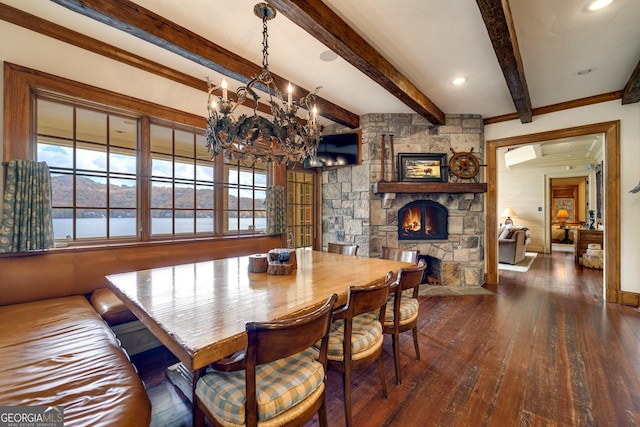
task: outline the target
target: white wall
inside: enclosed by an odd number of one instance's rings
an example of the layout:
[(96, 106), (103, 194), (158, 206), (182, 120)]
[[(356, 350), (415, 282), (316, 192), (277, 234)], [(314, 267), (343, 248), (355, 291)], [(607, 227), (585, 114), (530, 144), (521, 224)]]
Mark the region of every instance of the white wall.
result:
[(621, 124), (620, 147), (621, 160), (620, 171), (620, 180), (621, 190), (620, 194), (621, 258), (621, 289), (624, 291), (640, 293), (640, 263), (637, 258), (640, 250), (640, 194), (633, 194), (628, 191), (636, 186), (640, 179), (640, 103), (621, 106), (620, 100), (612, 101), (534, 117), (532, 123), (522, 124), (517, 120), (487, 125), (485, 129), (485, 140), (491, 140), (591, 124), (619, 120)]

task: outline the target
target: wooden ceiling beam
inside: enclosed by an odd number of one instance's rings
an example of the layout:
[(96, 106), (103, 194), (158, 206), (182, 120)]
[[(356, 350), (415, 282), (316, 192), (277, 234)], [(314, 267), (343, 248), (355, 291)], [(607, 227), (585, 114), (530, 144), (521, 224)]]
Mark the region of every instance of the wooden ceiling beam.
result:
[(640, 60), (635, 68), (626, 85), (623, 91), (622, 104), (628, 104), (635, 103), (640, 101)]
[(271, 5), (326, 46), (392, 94), (406, 105), (435, 125), (442, 125), (445, 121), (445, 114), (406, 77), (401, 73), (343, 20), (320, 0), (265, 0)]
[(532, 121), (532, 107), (521, 56), (519, 50), (515, 29), (509, 5), (508, 0), (476, 0), (493, 46), (497, 59), (502, 70), (516, 110), (522, 123), (528, 123)]
[[(246, 83), (254, 76), (261, 73), (261, 66), (251, 62), (181, 26), (158, 15), (128, 0), (52, 0), (52, 1), (73, 11), (128, 33), (222, 74), (232, 79)], [(317, 100), (318, 114), (330, 120), (350, 128), (359, 128), (359, 116), (318, 96)], [(289, 81), (273, 73), (275, 86), (285, 88)], [(291, 82), (296, 93), (302, 97), (307, 95), (309, 91)], [(258, 89), (266, 91), (266, 87), (255, 85)]]

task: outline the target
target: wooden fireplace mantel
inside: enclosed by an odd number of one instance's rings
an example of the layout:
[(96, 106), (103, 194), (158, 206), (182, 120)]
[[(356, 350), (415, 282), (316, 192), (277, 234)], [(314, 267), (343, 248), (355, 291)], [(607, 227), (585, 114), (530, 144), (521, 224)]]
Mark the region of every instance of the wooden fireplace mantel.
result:
[(430, 182), (417, 182), (397, 181), (393, 182), (379, 181), (373, 184), (373, 191), (375, 194), (386, 193), (487, 193), (487, 183), (474, 183), (476, 182), (464, 183)]

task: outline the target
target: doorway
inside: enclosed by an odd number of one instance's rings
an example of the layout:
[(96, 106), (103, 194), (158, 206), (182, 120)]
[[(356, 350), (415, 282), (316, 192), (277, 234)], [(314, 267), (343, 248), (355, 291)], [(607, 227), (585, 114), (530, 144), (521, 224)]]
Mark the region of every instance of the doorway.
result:
[(574, 230), (585, 226), (587, 218), (587, 210), (590, 204), (588, 198), (588, 178), (585, 176), (573, 176), (571, 177), (555, 178), (551, 177), (548, 181), (550, 198), (550, 202), (548, 206), (550, 222), (549, 227), (549, 238), (551, 252), (555, 251), (566, 252), (573, 252), (574, 235)]
[(604, 293), (606, 301), (622, 303), (622, 296), (620, 285), (620, 238), (619, 219), (620, 201), (618, 196), (620, 191), (619, 175), (620, 167), (620, 121), (614, 121), (589, 125), (486, 141), (485, 151), (487, 167), (487, 177), (488, 189), (486, 199), (487, 220), (485, 224), (485, 283), (492, 284), (498, 284), (499, 279), (498, 262), (498, 236), (494, 231), (498, 222), (497, 201), (497, 149), (501, 147), (523, 145), (543, 141), (593, 134), (603, 133), (605, 137), (605, 162), (603, 184), (604, 222), (606, 226), (604, 241), (605, 256), (607, 261), (604, 273)]

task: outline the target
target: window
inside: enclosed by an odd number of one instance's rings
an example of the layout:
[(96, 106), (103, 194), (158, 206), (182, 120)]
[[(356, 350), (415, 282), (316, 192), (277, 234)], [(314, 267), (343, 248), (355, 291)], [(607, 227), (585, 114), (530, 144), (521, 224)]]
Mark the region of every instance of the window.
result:
[(197, 236), (248, 235), (266, 231), (266, 207), (267, 167), (259, 163), (249, 167), (217, 157), (214, 161), (207, 149), (203, 129), (158, 118), (46, 93), (35, 93), (36, 159), (48, 163), (52, 176), (55, 239), (71, 242), (98, 242), (113, 239), (136, 241)]
[(251, 167), (242, 166), (239, 162), (225, 159), (224, 172), (224, 234), (241, 234), (249, 232), (264, 232), (266, 228), (266, 188), (267, 184), (266, 165), (258, 161)]
[(71, 240), (136, 236), (136, 222), (138, 218), (136, 173), (138, 122), (137, 118), (96, 110), (38, 97), (36, 106), (37, 128), (37, 161), (47, 161), (52, 177), (52, 194), (54, 238)]
[(313, 181), (314, 176), (313, 172), (305, 171), (287, 171), (287, 235), (290, 242), (295, 248), (302, 247), (311, 247), (313, 244)]
[(150, 140), (151, 150), (151, 232), (153, 236), (161, 235), (211, 233), (215, 232), (214, 221), (214, 167), (207, 152), (205, 138), (194, 131), (182, 130), (158, 124), (151, 124)]

